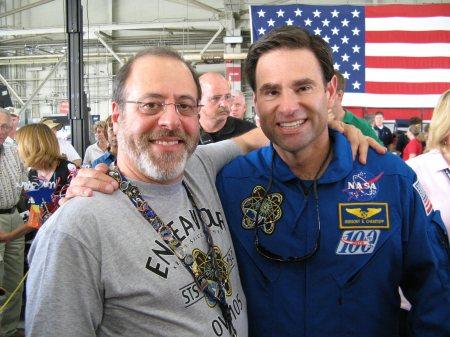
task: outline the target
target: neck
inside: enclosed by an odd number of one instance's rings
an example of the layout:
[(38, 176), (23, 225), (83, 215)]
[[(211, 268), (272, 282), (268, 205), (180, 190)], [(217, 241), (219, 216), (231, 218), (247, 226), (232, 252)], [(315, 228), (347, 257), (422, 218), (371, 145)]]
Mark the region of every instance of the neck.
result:
[(202, 116), (200, 116), (200, 120), (199, 121), (201, 126), (203, 130), (210, 133), (212, 132), (216, 132), (222, 129), (224, 126), (227, 120), (227, 118), (223, 119), (208, 119)]
[(130, 179), (142, 182), (147, 183), (162, 185), (169, 185), (173, 184), (182, 180), (183, 174), (173, 179), (163, 180), (159, 180), (149, 177), (139, 170), (139, 168), (134, 165), (129, 164), (134, 162), (128, 157), (124, 154), (118, 153), (117, 156), (117, 165), (121, 173), (126, 177)]
[(299, 178), (303, 180), (313, 180), (319, 178), (325, 171), (332, 157), (330, 152), (331, 144), (327, 131), (327, 138), (324, 140), (317, 146), (310, 145), (306, 148), (300, 151), (294, 153), (281, 150), (274, 143), (274, 147), (281, 158), (288, 166), (293, 173)]
[(36, 169), (36, 171), (38, 175), (39, 178), (44, 179), (47, 181), (49, 181), (54, 173), (55, 169), (56, 169), (57, 163), (54, 163), (50, 168), (42, 169)]

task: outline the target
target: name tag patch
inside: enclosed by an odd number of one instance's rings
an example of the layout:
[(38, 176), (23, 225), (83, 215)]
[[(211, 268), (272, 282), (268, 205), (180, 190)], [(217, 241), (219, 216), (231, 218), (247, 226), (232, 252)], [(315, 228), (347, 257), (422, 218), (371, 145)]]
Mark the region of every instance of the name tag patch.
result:
[(369, 254), (373, 253), (377, 243), (380, 236), (381, 230), (354, 230), (344, 231), (337, 247), (336, 252), (337, 255), (352, 255)]
[(388, 203), (339, 203), (339, 229), (347, 230), (348, 229), (389, 229), (390, 225), (388, 207)]

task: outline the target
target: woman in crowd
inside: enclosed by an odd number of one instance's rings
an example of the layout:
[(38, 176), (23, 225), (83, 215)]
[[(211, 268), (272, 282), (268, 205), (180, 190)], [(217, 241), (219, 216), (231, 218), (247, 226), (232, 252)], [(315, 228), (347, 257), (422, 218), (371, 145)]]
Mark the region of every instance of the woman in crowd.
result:
[(418, 137), (421, 131), (421, 125), (415, 124), (417, 125), (411, 125), (406, 133), (407, 138), (408, 137), (409, 141), (403, 151), (402, 159), (407, 160), (422, 154), (423, 148), (423, 147), (420, 141), (417, 137)]
[(63, 197), (70, 181), (76, 172), (76, 168), (74, 164), (66, 160), (60, 155), (58, 142), (56, 136), (49, 127), (43, 124), (31, 124), (23, 127), (17, 132), (16, 139), (18, 143), (18, 149), (19, 155), (25, 166), (29, 168), (28, 181), (23, 183), (23, 188), (25, 193), (29, 199), (30, 206), (30, 214), (29, 221), (24, 225), (9, 233), (0, 233), (0, 242), (7, 242), (27, 233), (34, 229), (39, 227), (59, 206), (59, 199)]
[(439, 210), (448, 232), (450, 232), (450, 136), (450, 90), (447, 90), (441, 97), (433, 113), (429, 130), (426, 148), (427, 152), (406, 162), (416, 173), (420, 182), (428, 196), (434, 209)]
[(116, 160), (117, 150), (117, 139), (113, 129), (113, 125), (112, 120), (110, 115), (105, 121), (105, 135), (109, 145), (107, 151), (103, 155), (92, 161), (92, 167), (96, 167), (97, 164), (102, 163), (109, 165)]
[(94, 160), (101, 156), (107, 151), (108, 147), (108, 142), (105, 133), (106, 129), (106, 125), (104, 121), (98, 121), (94, 126), (94, 131), (97, 142), (87, 147), (83, 161), (83, 166), (87, 166), (91, 167)]

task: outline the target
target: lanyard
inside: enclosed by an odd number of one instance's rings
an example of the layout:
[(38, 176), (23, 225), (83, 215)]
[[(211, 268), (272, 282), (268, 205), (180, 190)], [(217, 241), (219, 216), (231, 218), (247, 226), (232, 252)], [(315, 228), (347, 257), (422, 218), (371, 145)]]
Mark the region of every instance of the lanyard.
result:
[(232, 323), (231, 310), (226, 301), (225, 294), (225, 277), (223, 277), (219, 269), (217, 258), (211, 233), (203, 218), (203, 215), (197, 205), (190, 189), (183, 179), (182, 184), (187, 194), (188, 198), (195, 210), (199, 218), (208, 246), (207, 260), (212, 264), (212, 272), (205, 272), (201, 274), (194, 272), (193, 265), (194, 260), (192, 255), (187, 253), (185, 248), (175, 236), (171, 227), (165, 224), (156, 213), (144, 199), (141, 195), (139, 189), (126, 179), (120, 172), (117, 166), (112, 166), (107, 174), (118, 181), (120, 190), (127, 196), (139, 212), (159, 235), (191, 275), (199, 289), (203, 291), (206, 297), (211, 301), (218, 304), (222, 314), (227, 324), (231, 336), (237, 337), (236, 331)]
[(450, 179), (450, 169), (449, 168), (445, 168), (447, 169), (444, 169), (445, 174), (447, 175), (448, 179)]

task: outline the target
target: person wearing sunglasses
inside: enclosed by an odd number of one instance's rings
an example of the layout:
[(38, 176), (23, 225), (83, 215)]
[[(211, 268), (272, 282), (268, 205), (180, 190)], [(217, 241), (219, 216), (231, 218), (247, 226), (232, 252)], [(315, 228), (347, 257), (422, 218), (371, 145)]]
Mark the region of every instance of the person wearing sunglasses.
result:
[(341, 135), (327, 128), (327, 116), (336, 96), (337, 81), (334, 72), (331, 51), (324, 40), (298, 27), (289, 26), (273, 30), (250, 47), (246, 61), (246, 74), (253, 91), (261, 128), (272, 144), (228, 163), (219, 174), (216, 182), (233, 240), (248, 308), (250, 336), (335, 337), (344, 336), (385, 337), (398, 336), (400, 307), (399, 286), (412, 304), (408, 319), (411, 336), (438, 337), (450, 336), (450, 279), (449, 246), (446, 231), (438, 212), (434, 211), (415, 174), (398, 158), (389, 154), (383, 156), (369, 150), (366, 166), (352, 159), (350, 144)]

